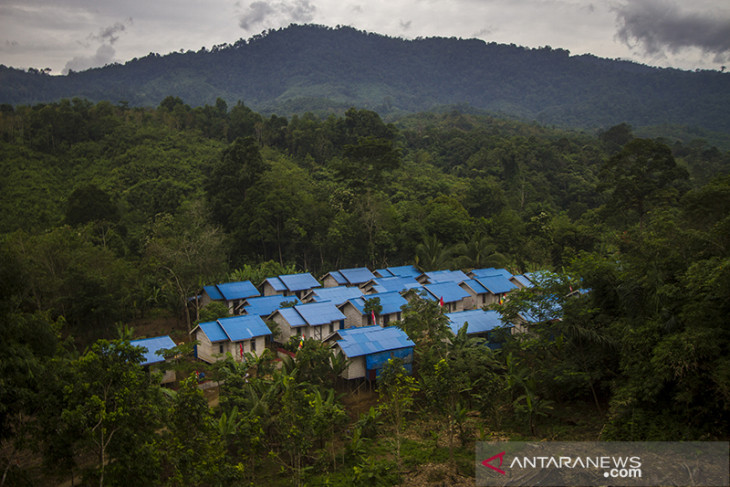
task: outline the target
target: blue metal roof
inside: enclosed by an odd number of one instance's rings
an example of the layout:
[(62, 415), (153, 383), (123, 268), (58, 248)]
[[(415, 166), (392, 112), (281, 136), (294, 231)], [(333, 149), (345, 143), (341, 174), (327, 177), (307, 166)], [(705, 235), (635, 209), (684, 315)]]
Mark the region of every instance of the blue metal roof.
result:
[(380, 293), (392, 291), (397, 291), (399, 292), (407, 289), (416, 288), (422, 286), (413, 277), (397, 276), (395, 277), (374, 278), (373, 282), (374, 284), (373, 289)]
[(534, 286), (532, 282), (524, 275), (515, 275), (514, 278), (516, 280), (525, 287), (532, 287)]
[(331, 277), (333, 277), (337, 284), (341, 285), (345, 285), (348, 283), (346, 278), (338, 271), (332, 271), (328, 273)]
[(298, 305), (293, 308), (309, 325), (313, 326), (331, 323), (331, 322), (343, 320), (347, 317), (337, 308), (333, 302), (323, 302), (321, 303), (311, 303)]
[(477, 269), (472, 270), (470, 274), (475, 278), (483, 277), (486, 276), (501, 275), (508, 279), (513, 277), (511, 273), (505, 269), (499, 269), (493, 267), (489, 268), (485, 268)]
[(527, 272), (523, 274), (526, 277), (532, 282), (535, 283), (536, 280), (539, 280), (543, 271), (536, 271), (534, 272)]
[(299, 291), (319, 287), (322, 285), (309, 273), (298, 273), (300, 274), (282, 275), (278, 277), (289, 291)]
[(425, 285), (424, 288), (437, 300), (443, 299), (444, 303), (456, 302), (471, 295), (468, 292), (462, 288), (455, 282), (442, 282), (440, 283)]
[(357, 285), (365, 283), (375, 278), (375, 277), (371, 271), (365, 267), (358, 268), (342, 269), (338, 272), (346, 279), (349, 284), (353, 285)]
[[(421, 298), (425, 300), (434, 301), (434, 300), (438, 301), (438, 298), (435, 298), (428, 292), (427, 291), (423, 285), (419, 285), (418, 287), (414, 287), (409, 290), (411, 290), (415, 291), (417, 295)], [(402, 294), (405, 294), (405, 291), (403, 291)]]
[(143, 361), (139, 364), (144, 366), (156, 363), (163, 362), (164, 358), (160, 355), (156, 353), (161, 350), (173, 348), (177, 345), (174, 342), (168, 335), (150, 338), (134, 340), (130, 341), (131, 346), (142, 347), (147, 350), (143, 353)]
[(204, 286), (204, 288), (205, 292), (209, 295), (212, 300), (223, 300), (223, 297), (215, 285), (210, 285), (208, 286)]
[(282, 308), (276, 311), (287, 321), (291, 327), (305, 326), (308, 324), (297, 311), (293, 306), (289, 308)]
[(455, 271), (447, 270), (443, 270), (441, 271), (433, 271), (425, 273), (428, 278), (430, 283), (453, 282), (457, 284), (464, 281), (470, 278), (463, 272), (459, 270)]
[(488, 311), (477, 309), (451, 313), (446, 314), (449, 320), (449, 326), (455, 336), (465, 323), (468, 323), (467, 334), (483, 333), (494, 329), (503, 325), (498, 312), (492, 310)]
[(280, 307), (282, 303), (295, 301), (298, 305), (301, 302), (294, 296), (273, 295), (273, 296), (256, 297), (247, 299), (244, 311), (249, 315), (259, 315), (268, 316)]
[(220, 284), (216, 285), (218, 289), (223, 296), (223, 298), (227, 301), (246, 298), (260, 295), (259, 291), (256, 288), (250, 281), (242, 281), (240, 282), (235, 282)]
[(317, 302), (330, 301), (337, 305), (341, 304), (349, 300), (363, 295), (361, 290), (357, 287), (337, 286), (338, 287), (321, 288), (313, 290), (312, 298)]
[(557, 320), (562, 318), (562, 306), (555, 296), (544, 296), (540, 302), (534, 304), (527, 309), (520, 312), (519, 314), (527, 323), (536, 323), (553, 320)]
[(405, 265), (407, 266), (402, 266), (388, 267), (387, 270), (395, 276), (404, 277), (409, 277), (416, 278), (422, 274), (415, 266), (411, 265)]
[(487, 290), (493, 294), (500, 294), (510, 292), (518, 287), (506, 277), (502, 275), (494, 275), (479, 277), (477, 279)]
[(411, 348), (415, 345), (401, 329), (395, 326), (383, 328), (376, 326), (359, 327), (340, 330), (337, 332), (342, 339), (336, 342), (341, 348), (344, 354), (349, 358), (392, 350), (407, 348)]
[(198, 325), (203, 332), (208, 338), (213, 343), (221, 341), (228, 340), (228, 337), (223, 329), (217, 321), (212, 322), (205, 322)]
[(462, 284), (467, 286), (471, 289), (477, 294), (486, 294), (489, 292), (478, 280), (474, 279), (470, 279), (463, 282)]
[(377, 276), (375, 277), (393, 277), (395, 276), (390, 270), (386, 269), (376, 269), (373, 274)]
[(401, 311), (401, 306), (408, 304), (407, 300), (401, 296), (399, 292), (393, 291), (395, 292), (377, 293), (379, 294), (366, 295), (360, 298), (356, 298), (348, 300), (361, 314), (365, 314), (364, 308), (365, 306), (365, 301), (374, 298), (379, 298), (382, 311), (378, 314), (387, 314), (396, 313)]
[(267, 278), (264, 283), (268, 283), (275, 291), (280, 292), (286, 291), (287, 289), (286, 285), (277, 277), (273, 277), (271, 278)]
[(263, 321), (259, 315), (247, 315), (240, 316), (221, 318), (218, 321), (225, 333), (232, 342), (236, 342), (249, 339), (260, 336), (272, 335), (272, 333)]

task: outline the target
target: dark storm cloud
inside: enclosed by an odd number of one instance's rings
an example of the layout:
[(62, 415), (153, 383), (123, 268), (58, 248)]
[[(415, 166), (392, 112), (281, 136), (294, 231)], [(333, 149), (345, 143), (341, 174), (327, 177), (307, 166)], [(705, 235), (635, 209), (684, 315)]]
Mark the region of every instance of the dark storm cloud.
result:
[(309, 0), (295, 0), (290, 2), (278, 2), (270, 3), (262, 1), (257, 1), (250, 4), (246, 13), (239, 17), (239, 25), (243, 30), (248, 30), (258, 25), (270, 24), (272, 18), (280, 23), (285, 25), (292, 22), (297, 22), (304, 23), (309, 22), (313, 19), (316, 8)]
[(684, 48), (695, 47), (706, 53), (715, 54), (716, 58), (724, 58), (730, 55), (730, 19), (706, 13), (691, 13), (681, 11), (675, 3), (661, 0), (633, 0), (614, 7), (618, 25), (617, 37), (629, 47), (641, 46), (647, 54), (662, 54), (667, 50), (675, 54)]

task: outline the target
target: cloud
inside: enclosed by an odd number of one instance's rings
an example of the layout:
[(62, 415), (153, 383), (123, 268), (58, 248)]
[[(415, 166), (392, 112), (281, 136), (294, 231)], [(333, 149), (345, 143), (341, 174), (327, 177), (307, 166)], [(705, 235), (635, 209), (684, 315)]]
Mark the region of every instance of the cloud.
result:
[(134, 24), (131, 17), (122, 22), (118, 22), (103, 28), (96, 34), (91, 34), (87, 37), (88, 43), (79, 43), (85, 47), (91, 47), (92, 43), (99, 43), (95, 53), (90, 56), (76, 56), (66, 63), (62, 71), (65, 75), (70, 71), (80, 71), (109, 64), (115, 61), (114, 57), (117, 51), (111, 46), (119, 39), (120, 34), (126, 30), (127, 24)]
[(255, 1), (248, 6), (248, 11), (239, 17), (239, 26), (245, 30), (249, 30), (258, 26), (272, 27), (272, 24), (281, 25), (287, 25), (293, 22), (305, 23), (309, 22), (313, 19), (316, 8), (309, 0), (292, 0), (272, 3), (261, 1)]
[(275, 13), (275, 11), (268, 3), (261, 1), (251, 3), (249, 6), (250, 13), (242, 15), (239, 19), (239, 25), (243, 30), (248, 30), (256, 24), (262, 24), (270, 15)]
[(77, 56), (67, 62), (63, 70), (63, 74), (67, 74), (71, 70), (76, 71), (80, 71), (95, 67), (103, 66), (114, 61), (115, 50), (110, 44), (102, 44), (97, 50), (95, 54), (91, 56)]
[[(104, 43), (114, 44), (118, 39), (120, 33), (126, 31), (126, 25), (121, 22), (117, 22), (112, 25), (101, 29), (98, 34), (89, 36), (90, 39), (98, 41)], [(132, 18), (129, 18), (125, 21), (132, 25), (133, 21)]]
[(298, 22), (310, 22), (313, 18), (316, 7), (307, 0), (297, 0), (291, 5), (284, 8), (288, 9), (291, 16), (291, 20)]
[(730, 56), (730, 17), (705, 11), (701, 13), (681, 11), (676, 3), (664, 0), (629, 0), (628, 2), (614, 6), (618, 28), (616, 37), (631, 48), (640, 47), (649, 55), (662, 55), (666, 51), (676, 54), (681, 50), (689, 48), (697, 48), (706, 54), (714, 54), (716, 59), (722, 59)]

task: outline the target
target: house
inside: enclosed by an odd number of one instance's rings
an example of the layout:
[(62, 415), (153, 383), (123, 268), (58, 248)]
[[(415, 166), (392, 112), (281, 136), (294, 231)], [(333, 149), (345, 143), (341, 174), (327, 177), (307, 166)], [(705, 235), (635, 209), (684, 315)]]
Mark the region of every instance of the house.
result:
[(223, 318), (210, 322), (199, 323), (190, 333), (198, 343), (196, 347), (196, 356), (202, 360), (212, 364), (227, 353), (231, 353), (235, 360), (242, 361), (245, 353), (259, 353), (265, 350), (267, 339), (273, 334), (259, 315), (246, 315)]
[(426, 284), (432, 284), (446, 282), (453, 282), (457, 284), (470, 278), (461, 270), (454, 271), (450, 270), (442, 270), (440, 271), (433, 271), (427, 272), (417, 278), (419, 283)]
[(223, 297), (215, 285), (209, 285), (203, 287), (203, 291), (199, 298), (199, 304), (201, 308), (207, 305), (212, 302), (223, 302)]
[(416, 288), (422, 286), (414, 277), (394, 276), (390, 277), (385, 277), (375, 278), (360, 286), (360, 288), (364, 294), (380, 293), (394, 291), (401, 292), (412, 288)]
[(336, 352), (345, 356), (349, 361), (347, 368), (341, 376), (347, 379), (367, 378), (369, 380), (375, 380), (389, 359), (394, 358), (402, 359), (406, 370), (411, 371), (413, 356), (413, 350), (415, 345), (401, 329), (395, 326), (383, 328), (379, 326), (368, 326), (345, 329), (338, 331), (327, 341), (331, 341)]
[(545, 295), (538, 301), (532, 303), (517, 314), (521, 321), (517, 324), (534, 324), (557, 321), (561, 320), (563, 315), (562, 306), (558, 297), (554, 295), (551, 296)]
[(490, 304), (497, 303), (506, 298), (507, 293), (518, 288), (517, 286), (510, 281), (507, 277), (502, 274), (498, 274), (496, 275), (477, 277), (476, 279), (482, 286), (488, 290), (488, 294), (486, 297), (486, 304)]
[(345, 286), (347, 285), (347, 281), (343, 275), (338, 271), (330, 271), (321, 278), (322, 283), (325, 288), (332, 287)]
[(509, 280), (514, 284), (520, 289), (529, 287), (533, 287), (535, 285), (524, 275), (515, 275)]
[(337, 330), (344, 328), (345, 316), (332, 302), (318, 302), (298, 305), (292, 307), (279, 309), (274, 312), (269, 318), (278, 324), (281, 332), (280, 337), (281, 342), (287, 342), (293, 335), (322, 341)]
[[(158, 370), (161, 364), (165, 362), (164, 357), (159, 352), (176, 347), (176, 344), (168, 335), (163, 336), (129, 341), (132, 346), (144, 348), (142, 362), (139, 364), (146, 369), (152, 371)], [(168, 370), (163, 373), (161, 384), (173, 383), (176, 379), (175, 370)]]
[[(379, 293), (351, 299), (338, 307), (346, 317), (345, 322), (345, 328), (360, 327), (375, 324), (382, 326), (387, 326), (388, 324), (401, 319), (402, 306), (409, 304), (396, 290), (391, 292)], [(371, 313), (365, 311), (366, 301), (377, 298), (382, 309), (379, 313), (375, 313), (375, 323), (372, 323), (372, 317)]]
[(422, 286), (428, 292), (427, 299), (430, 297), (443, 304), (446, 312), (464, 311), (465, 307), (470, 294), (459, 286), (456, 282), (439, 282), (441, 283), (429, 284)]
[(238, 282), (232, 282), (214, 285), (204, 287), (200, 303), (201, 307), (205, 306), (211, 302), (216, 301), (223, 302), (228, 306), (230, 314), (234, 314), (246, 298), (252, 297), (261, 295), (256, 288), (250, 281), (240, 281)]
[(262, 284), (262, 291), (264, 296), (280, 295), (289, 296), (295, 296), (301, 299), (306, 292), (314, 288), (321, 287), (321, 284), (309, 273), (298, 273), (300, 274), (281, 275), (277, 277), (267, 278)]
[(375, 277), (371, 271), (365, 267), (357, 268), (343, 269), (336, 271), (332, 271), (325, 275), (322, 279), (324, 287), (347, 286), (358, 286), (369, 281)]
[(511, 325), (506, 328), (498, 312), (477, 309), (445, 314), (449, 320), (449, 326), (452, 332), (456, 335), (466, 323), (467, 327), (467, 335), (471, 336), (480, 337), (487, 339), (487, 345), (494, 350), (500, 348), (506, 337), (512, 334), (514, 328)]
[(342, 304), (348, 300), (353, 298), (360, 297), (364, 294), (362, 292), (358, 287), (340, 286), (335, 287), (326, 287), (318, 289), (314, 289), (302, 299), (305, 302), (323, 302), (328, 301), (338, 305)]
[(468, 275), (473, 278), (477, 278), (496, 275), (501, 275), (510, 280), (513, 276), (510, 272), (505, 269), (499, 269), (493, 267), (489, 268), (473, 269)]
[(390, 277), (410, 277), (415, 279), (422, 275), (422, 273), (415, 266), (411, 265), (407, 265), (405, 266), (400, 266), (390, 267), (383, 269), (379, 269), (374, 272), (378, 278), (379, 277), (385, 278)]
[(301, 304), (301, 303), (296, 296), (271, 295), (267, 296), (255, 297), (246, 299), (243, 304), (243, 312), (248, 315), (253, 315), (268, 316), (276, 310), (288, 303)]
[(487, 304), (487, 299), (490, 293), (477, 279), (468, 279), (459, 284), (460, 287), (469, 293), (469, 297), (465, 302), (465, 309), (473, 309), (480, 308)]

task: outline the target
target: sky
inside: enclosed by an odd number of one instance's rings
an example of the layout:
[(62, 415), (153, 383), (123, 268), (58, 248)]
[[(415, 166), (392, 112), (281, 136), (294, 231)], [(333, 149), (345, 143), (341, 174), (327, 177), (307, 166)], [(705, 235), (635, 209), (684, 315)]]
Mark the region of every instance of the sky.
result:
[(330, 26), (346, 25), (362, 30), (400, 38), (433, 37), (477, 38), (487, 41), (535, 48), (545, 46), (566, 49), (575, 55), (588, 53), (611, 59), (624, 59), (659, 67), (724, 70), (725, 65), (730, 66), (730, 0), (322, 0), (51, 0), (0, 0), (0, 64), (22, 69), (51, 69), (50, 74), (63, 74), (144, 56), (151, 52), (165, 54), (175, 51), (197, 50), (249, 38), (270, 29), (308, 23)]

